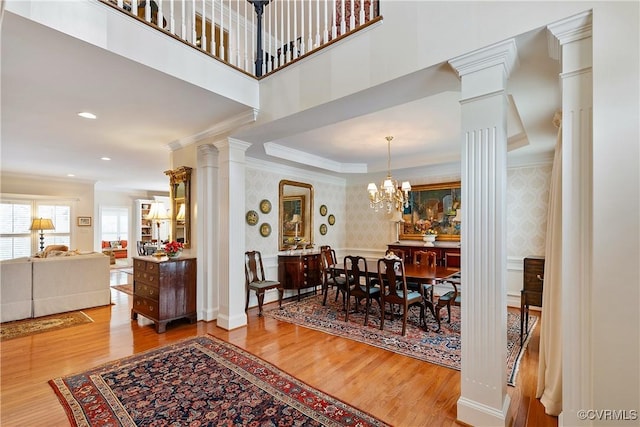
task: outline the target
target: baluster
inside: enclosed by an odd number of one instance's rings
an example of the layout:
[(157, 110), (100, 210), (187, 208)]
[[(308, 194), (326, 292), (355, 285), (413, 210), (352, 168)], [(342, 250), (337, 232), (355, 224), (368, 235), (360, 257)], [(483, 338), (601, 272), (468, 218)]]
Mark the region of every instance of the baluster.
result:
[(294, 59), (298, 57), (299, 56), (299, 52), (297, 42), (297, 1), (294, 1), (293, 4), (294, 11), (293, 16), (293, 40), (292, 55), (292, 59)]
[(211, 0), (211, 54), (216, 57), (216, 48), (217, 44), (216, 39), (216, 13), (215, 4), (216, 4), (215, 0)]
[(191, 5), (191, 26), (190, 30), (191, 36), (191, 44), (193, 45), (197, 45), (197, 41), (196, 24), (195, 26), (196, 18), (196, 0), (192, 0)]
[(355, 13), (356, 15), (355, 8), (355, 4), (354, 0), (350, 0), (350, 14), (349, 27), (349, 31), (352, 31), (355, 27)]
[(301, 3), (301, 30), (300, 34), (301, 34), (300, 38), (299, 55), (304, 55), (305, 51), (305, 42), (306, 44), (305, 35), (305, 11), (304, 4), (305, 4), (304, 0), (302, 0)]
[(169, 0), (169, 15), (170, 13), (169, 20), (169, 29), (170, 33), (175, 35), (175, 29), (174, 8), (174, 0)]
[(312, 0), (309, 0), (308, 9), (308, 31), (307, 50), (309, 51), (313, 49), (312, 30), (312, 14), (313, 16), (312, 9)]
[[(236, 12), (236, 35), (235, 54), (236, 52), (235, 59), (235, 65), (239, 67), (241, 66), (240, 55), (240, 15), (239, 6)], [(244, 1), (245, 5), (248, 2)]]
[(147, 22), (151, 22), (151, 2), (152, 1), (148, 0), (145, 3), (145, 18), (144, 18)]
[(360, 0), (360, 7), (359, 24), (360, 26), (364, 24), (365, 22), (366, 17), (365, 16), (365, 9), (366, 7), (365, 2), (364, 0)]
[(248, 1), (244, 1), (244, 53), (244, 65), (243, 69), (248, 72), (248, 54), (247, 50), (248, 46), (247, 47), (248, 30), (247, 7)]
[(186, 1), (181, 1), (181, 13), (182, 11), (181, 18), (181, 38), (186, 41)]
[(225, 56), (224, 35), (224, 20), (223, 11), (224, 7), (223, 0), (220, 0), (220, 33), (219, 58), (223, 60), (225, 60)]
[(132, 0), (131, 5), (131, 9), (130, 13), (135, 14), (133, 15), (138, 16), (138, 1), (136, 0)]
[(231, 11), (232, 11), (231, 4), (232, 0), (229, 0), (228, 11), (228, 31), (229, 33), (227, 38), (228, 44), (229, 45), (227, 51), (227, 62), (231, 64), (233, 56), (231, 45), (232, 24), (232, 20)]
[(332, 0), (332, 9), (331, 14), (332, 18), (331, 37), (334, 40), (337, 36), (337, 20), (338, 22), (337, 11), (336, 0)]
[(345, 2), (348, 0), (340, 0), (341, 2), (341, 14), (340, 31), (340, 35), (343, 35), (346, 31), (345, 11)]
[(324, 5), (324, 26), (322, 44), (326, 43), (329, 41), (328, 36), (329, 38), (328, 25), (328, 18), (327, 3), (325, 0)]
[(320, 44), (320, 27), (321, 29), (320, 22), (320, 0), (317, 0), (316, 7), (316, 34), (315, 47), (318, 47)]
[(207, 24), (206, 17), (206, 7), (205, 0), (202, 0), (202, 4), (201, 27), (201, 41), (200, 48), (206, 52), (208, 51), (207, 49), (207, 45), (208, 39), (206, 33)]
[(117, 3), (117, 4), (119, 8), (123, 8), (124, 5), (123, 0), (118, 0)]
[[(280, 40), (281, 44), (284, 39), (284, 6), (281, 2), (280, 12), (281, 34)], [(283, 65), (284, 63), (285, 56), (284, 51), (284, 47), (283, 45), (280, 49), (280, 51), (278, 65), (279, 66)], [(285, 0), (280, 0), (283, 1)]]
[(158, 1), (157, 24), (158, 27), (163, 28), (164, 28), (164, 16), (163, 12), (162, 1)]
[(291, 61), (291, 55), (292, 51), (291, 46), (290, 47), (289, 43), (291, 40), (291, 0), (287, 0), (287, 36), (285, 42), (287, 47), (286, 60), (287, 63)]

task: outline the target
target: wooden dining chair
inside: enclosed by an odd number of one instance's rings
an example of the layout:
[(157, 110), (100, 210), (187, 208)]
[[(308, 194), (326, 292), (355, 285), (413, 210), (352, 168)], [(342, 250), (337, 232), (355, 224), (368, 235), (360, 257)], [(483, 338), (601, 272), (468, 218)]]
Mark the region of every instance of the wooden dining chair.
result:
[(439, 297), (436, 306), (435, 310), (438, 317), (441, 309), (445, 307), (447, 308), (448, 318), (448, 323), (451, 323), (451, 306), (453, 305), (460, 306), (462, 297), (459, 289), (461, 282), (459, 273), (441, 281), (442, 284), (447, 284), (453, 287), (453, 290), (447, 292)]
[(386, 315), (385, 310), (388, 303), (390, 306), (391, 317), (393, 320), (393, 306), (398, 305), (402, 310), (403, 323), (402, 332), (403, 337), (406, 333), (406, 326), (409, 307), (417, 305), (422, 307), (422, 294), (418, 291), (411, 291), (407, 289), (407, 284), (403, 261), (395, 259), (382, 258), (377, 261), (378, 277), (381, 288), (380, 298), (381, 306), (381, 316), (380, 329), (383, 329)]
[[(422, 250), (418, 250), (413, 252), (413, 264), (435, 269), (437, 265), (437, 256), (436, 252), (432, 251)], [(419, 283), (411, 280), (407, 282), (408, 289), (418, 291), (422, 291), (422, 286), (425, 283)], [(432, 296), (433, 287), (432, 285), (430, 288)], [(433, 285), (433, 281), (429, 281), (429, 284)]]
[[(320, 260), (321, 278), (323, 298), (323, 305), (326, 305), (326, 303), (329, 287), (332, 287), (336, 289), (336, 302), (339, 293), (343, 293), (343, 304), (346, 303), (346, 277), (338, 274), (334, 267), (335, 263), (331, 264), (332, 257), (331, 250), (326, 250), (320, 252)], [(335, 252), (333, 252), (333, 256), (335, 256)]]
[(375, 299), (382, 310), (380, 299), (380, 288), (372, 285), (369, 275), (367, 263), (365, 258), (361, 256), (345, 256), (344, 261), (344, 268), (345, 274), (349, 279), (349, 285), (345, 286), (346, 290), (346, 310), (345, 321), (348, 322), (350, 310), (351, 297), (355, 298), (355, 312), (358, 312), (359, 303), (363, 298), (365, 301), (365, 316), (364, 325), (368, 326), (368, 317), (371, 305), (371, 301)]
[(265, 291), (271, 289), (278, 289), (279, 295), (279, 305), (281, 308), (284, 289), (280, 281), (266, 280), (264, 270), (261, 254), (259, 251), (247, 251), (245, 254), (245, 272), (246, 296), (245, 313), (248, 309), (250, 291), (255, 291), (258, 301), (259, 312), (258, 316), (262, 316), (262, 309)]

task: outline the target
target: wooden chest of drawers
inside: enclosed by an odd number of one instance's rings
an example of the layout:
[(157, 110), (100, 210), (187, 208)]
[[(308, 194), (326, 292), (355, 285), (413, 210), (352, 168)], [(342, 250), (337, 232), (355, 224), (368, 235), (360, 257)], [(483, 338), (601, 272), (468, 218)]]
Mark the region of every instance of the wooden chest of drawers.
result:
[(308, 253), (304, 254), (281, 255), (278, 256), (278, 279), (285, 289), (296, 289), (298, 294), (298, 300), (300, 297), (300, 289), (312, 287), (315, 288), (321, 285), (320, 260), (320, 253)]
[(155, 322), (155, 330), (159, 333), (165, 332), (167, 323), (180, 318), (188, 318), (192, 324), (197, 320), (196, 307), (196, 258), (185, 257), (176, 259), (162, 260), (152, 256), (133, 257), (134, 271), (134, 284), (133, 306), (131, 312), (131, 318), (135, 320), (139, 314)]

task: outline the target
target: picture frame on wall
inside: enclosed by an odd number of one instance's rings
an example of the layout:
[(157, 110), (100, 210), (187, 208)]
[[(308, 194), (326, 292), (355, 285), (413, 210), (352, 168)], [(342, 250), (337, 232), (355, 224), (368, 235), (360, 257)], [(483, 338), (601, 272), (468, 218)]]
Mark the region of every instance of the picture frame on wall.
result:
[(408, 206), (402, 209), (402, 216), (403, 222), (400, 223), (400, 240), (422, 240), (424, 235), (435, 233), (439, 241), (460, 241), (460, 231), (461, 185), (460, 181), (452, 182), (413, 186), (409, 194), (409, 201)]
[(88, 226), (86, 227), (90, 227), (92, 224), (92, 217), (88, 216), (81, 216), (77, 217), (77, 225), (81, 227)]

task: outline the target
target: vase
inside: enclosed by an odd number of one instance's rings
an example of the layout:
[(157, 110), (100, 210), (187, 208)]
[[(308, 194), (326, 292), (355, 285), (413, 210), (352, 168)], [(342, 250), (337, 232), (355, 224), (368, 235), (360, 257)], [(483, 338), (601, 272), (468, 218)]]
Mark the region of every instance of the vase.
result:
[(177, 251), (179, 252), (167, 252), (167, 257), (171, 259), (174, 259), (179, 257), (181, 253), (181, 251)]
[(426, 234), (424, 235), (423, 236), (423, 241), (425, 242), (424, 246), (433, 247), (436, 239), (436, 235), (430, 235)]

